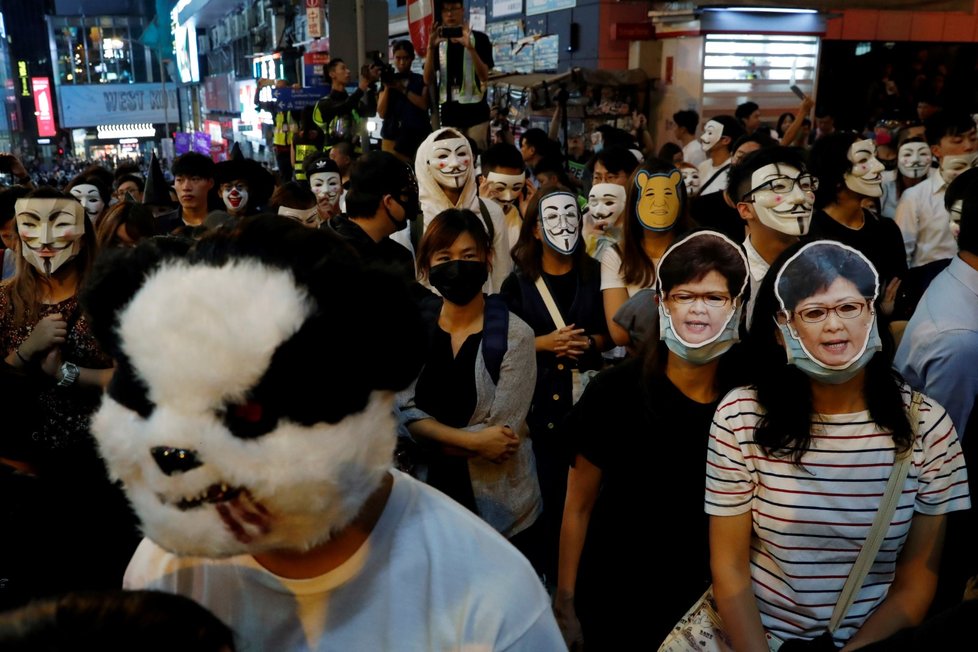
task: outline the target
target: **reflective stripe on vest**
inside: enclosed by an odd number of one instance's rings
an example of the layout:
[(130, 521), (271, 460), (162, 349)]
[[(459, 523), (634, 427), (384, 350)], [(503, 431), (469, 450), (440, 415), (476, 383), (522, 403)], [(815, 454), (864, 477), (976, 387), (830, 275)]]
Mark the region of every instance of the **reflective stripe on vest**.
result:
[[(451, 100), (463, 104), (472, 104), (482, 102), (484, 97), (484, 92), (480, 87), (475, 78), (475, 68), (472, 56), (468, 49), (463, 48), (462, 75), (462, 87), (452, 87), (452, 93)], [(450, 82), (447, 67), (448, 41), (442, 41), (439, 45), (440, 81), (439, 88), (439, 101), (442, 105), (448, 101), (448, 87)], [(475, 47), (475, 39), (474, 34), (470, 34), (470, 44)]]
[(292, 120), (290, 111), (283, 112), (279, 111), (275, 117), (273, 132), (273, 144), (279, 146), (285, 146), (292, 143)]
[(305, 158), (311, 154), (319, 152), (319, 148), (314, 145), (304, 144), (300, 144), (295, 146), (296, 158), (296, 162), (294, 168), (296, 180), (305, 180), (306, 176), (303, 170), (303, 163)]

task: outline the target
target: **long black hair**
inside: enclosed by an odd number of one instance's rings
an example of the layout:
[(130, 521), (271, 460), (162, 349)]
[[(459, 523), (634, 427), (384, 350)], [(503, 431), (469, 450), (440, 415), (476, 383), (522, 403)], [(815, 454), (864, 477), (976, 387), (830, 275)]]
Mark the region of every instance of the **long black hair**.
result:
[[(777, 338), (776, 315), (781, 308), (774, 291), (775, 282), (782, 267), (804, 245), (796, 244), (786, 250), (772, 265), (759, 289), (747, 344), (747, 351), (758, 401), (765, 410), (753, 437), (768, 455), (790, 458), (797, 465), (811, 446), (814, 413), (811, 380), (795, 366), (786, 364), (786, 350)], [(912, 446), (914, 434), (905, 409), (902, 391), (903, 378), (891, 368), (895, 347), (884, 315), (876, 306), (876, 317), (882, 349), (873, 356), (866, 368), (863, 396), (870, 415), (877, 425), (891, 432), (896, 449), (903, 452)]]
[[(511, 255), (517, 267), (524, 276), (533, 281), (540, 277), (543, 267), (542, 263), (544, 244), (541, 238), (536, 237), (536, 229), (540, 220), (539, 204), (542, 199), (552, 193), (562, 192), (574, 196), (574, 192), (567, 187), (556, 184), (550, 184), (542, 187), (538, 190), (527, 209), (527, 213), (523, 220), (518, 241), (511, 250)], [(582, 236), (576, 250), (569, 255), (576, 273), (580, 276), (581, 280), (587, 280), (590, 276), (590, 267), (586, 264), (588, 257)], [(579, 223), (583, 230), (583, 218)]]

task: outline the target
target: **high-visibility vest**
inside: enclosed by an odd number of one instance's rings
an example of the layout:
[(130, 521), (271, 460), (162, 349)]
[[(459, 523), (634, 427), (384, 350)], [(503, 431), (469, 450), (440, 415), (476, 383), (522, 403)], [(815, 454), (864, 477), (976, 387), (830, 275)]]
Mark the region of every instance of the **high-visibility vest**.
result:
[(277, 146), (286, 146), (292, 144), (293, 132), (293, 125), (291, 111), (280, 111), (276, 113), (273, 131), (273, 144)]
[[(471, 54), (467, 49), (463, 49), (462, 74), (462, 86), (452, 86), (451, 100), (463, 104), (471, 104), (483, 102), (485, 93), (476, 77), (474, 62)], [(448, 100), (448, 89), (450, 82), (448, 71), (448, 41), (442, 41), (439, 45), (439, 104), (445, 104)], [(475, 46), (475, 35), (470, 33), (470, 43)]]
[(328, 124), (324, 123), (318, 101), (314, 108), (313, 121), (323, 130), (325, 137), (323, 151), (328, 151), (338, 142), (345, 141), (355, 145), (355, 152), (362, 152), (359, 138), (362, 124), (362, 119), (355, 109), (348, 114), (334, 116)]
[(316, 145), (308, 144), (299, 144), (295, 146), (296, 161), (294, 168), (296, 180), (306, 180), (306, 175), (303, 169), (303, 163), (305, 158), (311, 154), (321, 151)]

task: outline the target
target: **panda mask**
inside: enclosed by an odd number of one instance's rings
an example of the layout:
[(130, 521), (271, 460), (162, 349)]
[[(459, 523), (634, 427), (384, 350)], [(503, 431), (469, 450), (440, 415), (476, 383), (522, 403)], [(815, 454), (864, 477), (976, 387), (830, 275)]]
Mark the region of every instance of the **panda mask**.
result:
[[(165, 251), (152, 241), (101, 260), (83, 297), (96, 335), (118, 364), (91, 427), (111, 475), (122, 482), (147, 536), (175, 554), (219, 557), (276, 550), (306, 550), (324, 542), (351, 522), (389, 472), (395, 441), (392, 393), (408, 385), (420, 369), (424, 334), (417, 312), (402, 286), (385, 274), (365, 270), (329, 235), (277, 217), (262, 217), (247, 221), (233, 233), (217, 234), (185, 252)], [(370, 346), (350, 346), (352, 334)]]

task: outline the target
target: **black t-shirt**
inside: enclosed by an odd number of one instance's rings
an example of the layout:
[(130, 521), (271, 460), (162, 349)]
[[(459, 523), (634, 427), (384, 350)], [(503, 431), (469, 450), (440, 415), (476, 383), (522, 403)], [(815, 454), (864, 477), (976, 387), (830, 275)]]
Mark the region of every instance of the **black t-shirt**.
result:
[(818, 240), (834, 240), (847, 245), (863, 253), (876, 268), (880, 278), (880, 293), (890, 279), (904, 276), (907, 271), (906, 256), (901, 233), (895, 222), (887, 218), (879, 218), (870, 212), (864, 210), (864, 226), (859, 229), (852, 229), (836, 221), (823, 210), (814, 211), (809, 232), (802, 241), (807, 242)]
[[(447, 70), (450, 86), (446, 89), (449, 94), (447, 102), (441, 105), (441, 122), (443, 126), (448, 126), (464, 129), (485, 122), (489, 121), (489, 107), (486, 101), (470, 104), (460, 104), (450, 96), (452, 87), (461, 87), (463, 77), (463, 56), (465, 52), (464, 45), (450, 42), (447, 45)], [(479, 57), (486, 65), (490, 69), (494, 66), (492, 45), (487, 35), (478, 31), (472, 31), (475, 41), (475, 50)], [(477, 84), (480, 83), (476, 73), (473, 69)], [(443, 79), (439, 83), (445, 83)]]
[[(700, 404), (683, 395), (664, 375), (645, 378), (642, 359), (632, 359), (605, 371), (592, 381), (564, 424), (564, 434), (574, 441), (578, 453), (602, 470), (601, 488), (591, 517), (576, 586), (578, 612), (590, 647), (615, 650), (623, 643), (642, 639), (658, 644), (709, 584), (708, 518), (704, 511), (704, 486), (709, 429), (718, 403)], [(624, 585), (642, 586), (656, 595), (655, 608), (621, 590)]]

